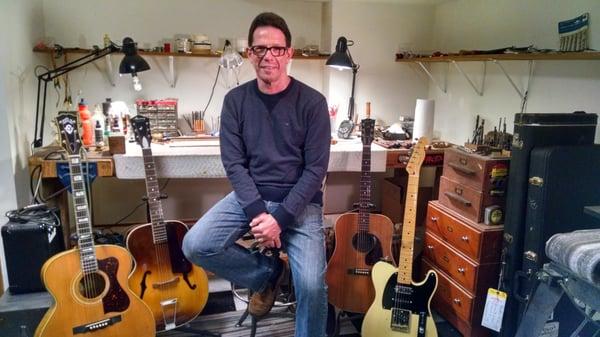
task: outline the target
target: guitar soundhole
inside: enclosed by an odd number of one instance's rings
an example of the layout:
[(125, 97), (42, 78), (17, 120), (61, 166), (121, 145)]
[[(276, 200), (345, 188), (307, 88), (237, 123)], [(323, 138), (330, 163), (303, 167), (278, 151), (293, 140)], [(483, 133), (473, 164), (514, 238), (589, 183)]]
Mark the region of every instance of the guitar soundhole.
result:
[(363, 233), (359, 232), (354, 235), (352, 241), (353, 247), (358, 251), (362, 253), (367, 253), (373, 250), (376, 245), (377, 241), (376, 237), (369, 233)]
[(100, 274), (96, 273), (85, 274), (80, 280), (79, 285), (79, 292), (84, 298), (91, 299), (95, 298), (101, 295), (104, 291), (106, 287), (106, 282), (104, 278)]

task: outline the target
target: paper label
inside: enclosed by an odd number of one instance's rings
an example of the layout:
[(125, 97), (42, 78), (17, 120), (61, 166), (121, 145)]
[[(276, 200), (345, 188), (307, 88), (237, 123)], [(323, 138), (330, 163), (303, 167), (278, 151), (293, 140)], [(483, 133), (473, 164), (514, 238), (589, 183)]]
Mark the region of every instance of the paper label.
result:
[(546, 323), (539, 336), (540, 337), (558, 337), (559, 335), (559, 322), (549, 322), (547, 323)]
[(501, 329), (503, 314), (507, 297), (506, 293), (489, 287), (486, 299), (481, 325), (497, 332)]

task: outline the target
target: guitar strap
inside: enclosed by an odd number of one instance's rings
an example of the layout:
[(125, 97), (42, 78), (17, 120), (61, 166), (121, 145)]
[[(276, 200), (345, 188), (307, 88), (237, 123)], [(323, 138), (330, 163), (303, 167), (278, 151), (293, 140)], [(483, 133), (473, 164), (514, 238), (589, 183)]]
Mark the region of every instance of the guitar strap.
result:
[(540, 282), (529, 305), (523, 317), (516, 333), (515, 337), (538, 337), (540, 334), (544, 326), (564, 292), (563, 288), (551, 281), (552, 282)]

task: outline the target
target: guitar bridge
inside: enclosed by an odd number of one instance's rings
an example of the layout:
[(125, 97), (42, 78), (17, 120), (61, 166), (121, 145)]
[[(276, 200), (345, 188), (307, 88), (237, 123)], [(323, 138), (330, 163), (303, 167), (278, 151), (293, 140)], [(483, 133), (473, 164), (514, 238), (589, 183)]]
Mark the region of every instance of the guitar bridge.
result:
[(411, 315), (411, 311), (409, 310), (393, 308), (392, 311), (392, 315), (391, 319), (390, 326), (393, 331), (398, 331), (406, 333), (410, 331), (409, 327)]
[(79, 326), (73, 328), (72, 330), (74, 335), (77, 334), (82, 334), (106, 328), (112, 325), (121, 321), (122, 319), (120, 315), (118, 315), (110, 318)]

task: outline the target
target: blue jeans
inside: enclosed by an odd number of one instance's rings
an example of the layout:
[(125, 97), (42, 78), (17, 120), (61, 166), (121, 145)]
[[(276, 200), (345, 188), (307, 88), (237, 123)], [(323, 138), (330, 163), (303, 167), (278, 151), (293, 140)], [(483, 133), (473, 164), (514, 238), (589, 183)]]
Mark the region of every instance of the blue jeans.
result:
[[(264, 290), (273, 273), (274, 259), (260, 254), (253, 254), (247, 249), (236, 244), (237, 240), (249, 230), (249, 220), (235, 197), (235, 192), (231, 192), (211, 208), (190, 230), (186, 235), (183, 242), (183, 252), (190, 261), (236, 284), (258, 291)], [(309, 204), (293, 225), (288, 226), (281, 235), (282, 247), (287, 253), (295, 288), (296, 308), (295, 337), (324, 337), (327, 317), (327, 288), (325, 282), (326, 263), (323, 225), (322, 206), (315, 204)], [(267, 209), (271, 213), (278, 207), (279, 203), (265, 201)]]

